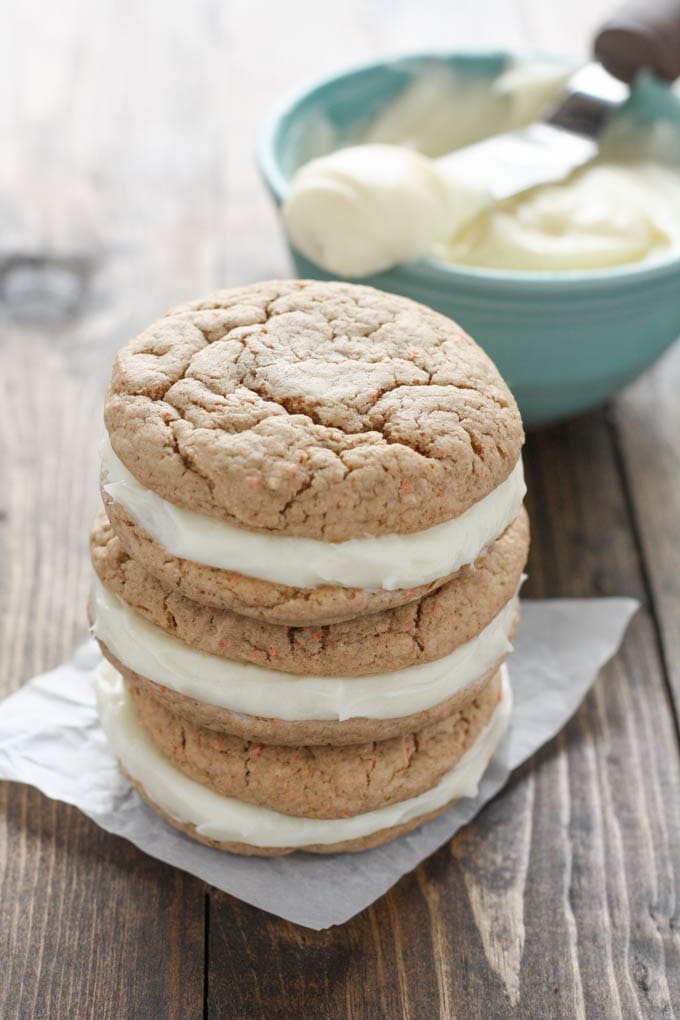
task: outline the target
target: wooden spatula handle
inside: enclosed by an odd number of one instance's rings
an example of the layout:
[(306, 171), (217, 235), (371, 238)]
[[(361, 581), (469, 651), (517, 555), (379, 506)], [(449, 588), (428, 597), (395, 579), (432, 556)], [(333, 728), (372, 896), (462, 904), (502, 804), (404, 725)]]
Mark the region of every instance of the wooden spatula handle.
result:
[(674, 80), (680, 76), (680, 0), (638, 0), (624, 6), (603, 25), (595, 39), (595, 55), (608, 71), (622, 80), (630, 82), (640, 70), (646, 69), (667, 80)]

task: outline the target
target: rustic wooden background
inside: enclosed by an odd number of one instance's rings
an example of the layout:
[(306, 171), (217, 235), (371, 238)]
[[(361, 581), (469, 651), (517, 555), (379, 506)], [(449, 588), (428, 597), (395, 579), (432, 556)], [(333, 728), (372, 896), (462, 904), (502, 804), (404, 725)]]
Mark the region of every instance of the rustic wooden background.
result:
[[(633, 594), (645, 603), (620, 653), (564, 732), (517, 773), (507, 790), (469, 827), (362, 915), (340, 928), (316, 934), (279, 921), (145, 856), (122, 840), (105, 834), (76, 811), (22, 787), (0, 783), (0, 1017), (5, 1018), (337, 1018), (670, 1017), (680, 1013), (680, 778), (677, 709), (680, 696), (679, 347), (605, 411), (529, 438), (527, 464), (534, 537), (527, 594), (538, 596)], [(64, 658), (85, 635), (86, 532), (97, 497), (97, 452), (103, 387), (113, 349), (172, 304), (215, 287), (291, 273), (272, 210), (254, 169), (253, 144), (258, 125), (271, 103), (302, 80), (383, 53), (441, 46), (586, 51), (589, 34), (608, 4), (603, 0), (366, 1), (269, 3), (264, 0), (63, 0), (59, 3), (8, 0), (0, 34), (0, 600), (0, 690), (6, 692)]]

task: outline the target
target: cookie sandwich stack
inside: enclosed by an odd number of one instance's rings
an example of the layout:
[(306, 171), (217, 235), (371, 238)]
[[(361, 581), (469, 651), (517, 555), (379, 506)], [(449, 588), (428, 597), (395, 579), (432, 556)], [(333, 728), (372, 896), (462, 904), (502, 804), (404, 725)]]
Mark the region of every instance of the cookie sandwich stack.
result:
[(286, 280), (221, 292), (176, 308), (118, 352), (107, 394), (102, 469), (103, 511), (94, 523), (91, 544), (95, 576), (90, 607), (92, 626), (106, 659), (96, 676), (99, 716), (122, 769), (144, 798), (167, 820), (203, 842), (235, 852), (268, 855), (299, 849), (328, 852), (376, 847), (441, 812), (453, 801), (473, 794), (510, 721), (511, 693), (504, 664), (518, 617), (518, 589), (529, 543), (521, 459), (522, 425), (514, 400), (490, 360), (454, 322), (408, 299), (349, 284)]

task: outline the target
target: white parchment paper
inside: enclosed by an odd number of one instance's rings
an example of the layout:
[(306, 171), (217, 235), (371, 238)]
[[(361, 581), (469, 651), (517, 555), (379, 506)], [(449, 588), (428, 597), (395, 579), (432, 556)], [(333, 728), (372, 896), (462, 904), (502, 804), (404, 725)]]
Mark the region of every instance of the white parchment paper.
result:
[(615, 653), (638, 602), (627, 598), (580, 600), (523, 601), (521, 622), (509, 668), (514, 692), (514, 715), (510, 730), (481, 784), (476, 798), (460, 802), (437, 819), (383, 847), (357, 854), (324, 856), (299, 853), (279, 858), (262, 859), (234, 856), (194, 842), (156, 816), (119, 773), (96, 716), (91, 673), (101, 658), (93, 640), (80, 648), (71, 661), (32, 680), (0, 704), (0, 778), (30, 784), (52, 798), (75, 805), (105, 830), (125, 837), (147, 853), (176, 866), (253, 905), (309, 928), (320, 929), (344, 922), (370, 904), (469, 821), (503, 787), (512, 771), (559, 731), (583, 699), (601, 666)]

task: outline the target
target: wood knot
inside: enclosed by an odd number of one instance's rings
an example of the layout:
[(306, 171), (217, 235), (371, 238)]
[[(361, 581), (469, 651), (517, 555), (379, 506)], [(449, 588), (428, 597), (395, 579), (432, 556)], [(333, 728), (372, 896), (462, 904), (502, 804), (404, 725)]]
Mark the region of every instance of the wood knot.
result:
[(13, 319), (28, 323), (48, 322), (52, 323), (66, 320), (78, 314), (88, 289), (92, 266), (91, 261), (85, 256), (50, 256), (38, 254), (13, 254), (0, 261), (0, 300)]

